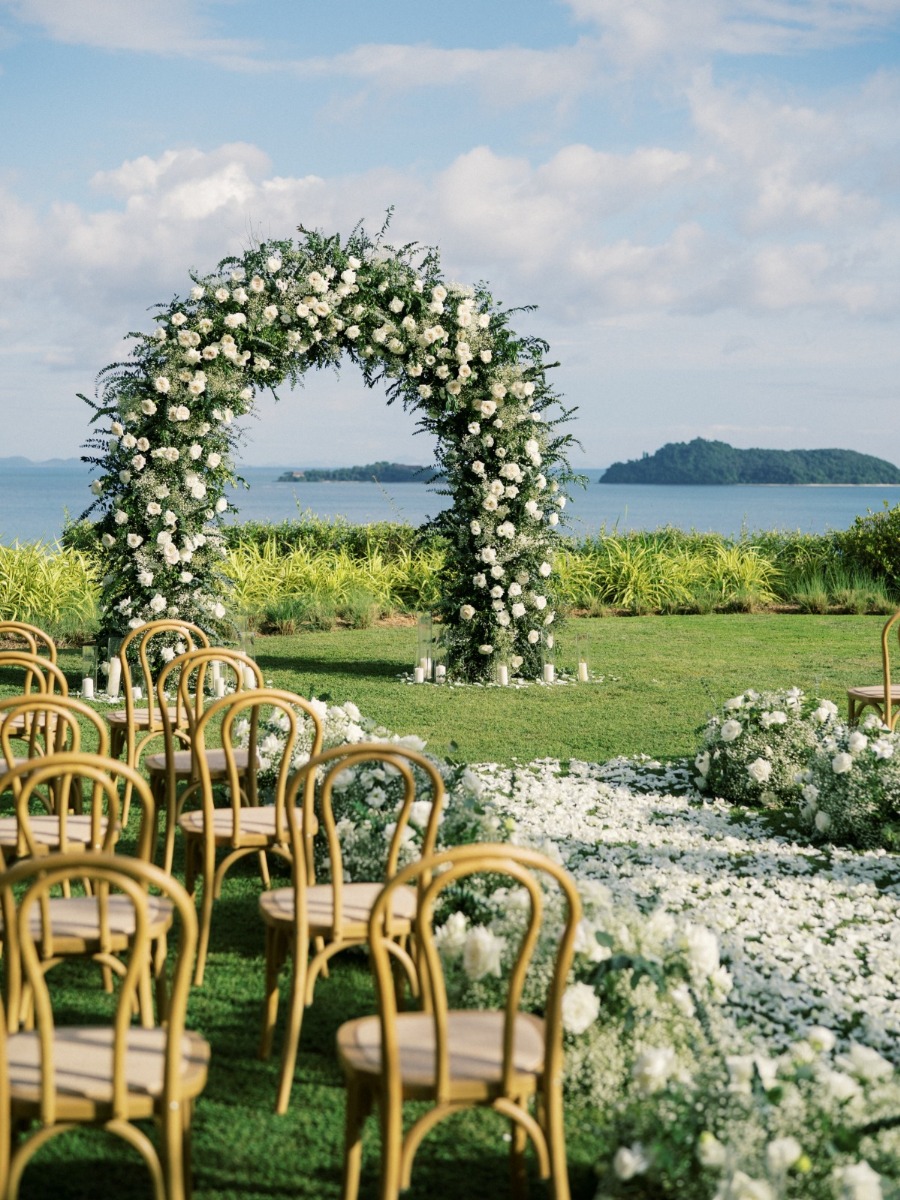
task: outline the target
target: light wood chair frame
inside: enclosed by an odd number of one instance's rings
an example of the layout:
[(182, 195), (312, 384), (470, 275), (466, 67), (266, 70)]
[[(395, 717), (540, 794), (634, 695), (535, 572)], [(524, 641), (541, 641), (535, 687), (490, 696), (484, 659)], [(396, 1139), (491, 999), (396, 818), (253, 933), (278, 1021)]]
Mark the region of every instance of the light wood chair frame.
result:
[[(164, 733), (162, 712), (168, 708), (164, 697), (156, 709), (157, 702), (152, 647), (154, 641), (167, 635), (181, 637), (189, 648), (209, 646), (209, 640), (205, 632), (192, 622), (165, 618), (149, 622), (129, 632), (123, 639), (117, 656), (121, 665), (121, 684), (123, 691), (124, 709), (109, 713), (107, 719), (111, 725), (111, 756), (118, 759), (125, 749), (125, 760), (129, 766), (137, 768), (142, 754), (150, 742)], [(137, 657), (144, 700), (139, 704), (133, 697), (134, 676), (130, 659), (136, 646)], [(127, 791), (124, 801), (123, 820), (127, 823), (131, 791)], [(175, 724), (180, 724), (176, 713)]]
[[(151, 863), (93, 852), (52, 855), (40, 860), (26, 860), (0, 875), (0, 903), (10, 932), (9, 959), (14, 984), (11, 999), (14, 1012), (19, 1004), (15, 989), (27, 981), (35, 997), (36, 1031), (20, 1031), (10, 1026), (7, 1013), (0, 1025), (0, 1099), (14, 1129), (38, 1123), (22, 1140), (4, 1138), (0, 1156), (4, 1200), (16, 1200), (24, 1173), (34, 1154), (55, 1137), (77, 1126), (92, 1125), (119, 1137), (138, 1152), (149, 1170), (155, 1200), (188, 1200), (191, 1191), (190, 1130), (194, 1101), (205, 1086), (209, 1051), (206, 1041), (185, 1029), (185, 1015), (198, 933), (195, 908), (181, 884)], [(53, 888), (75, 879), (89, 879), (97, 895), (121, 894), (129, 900), (135, 913), (133, 943), (109, 1025), (66, 1028), (55, 1025), (53, 1006), (34, 933)], [(150, 949), (152, 920), (146, 907), (150, 888), (167, 898), (178, 917), (178, 947), (173, 966), (165, 1025), (148, 1030), (133, 1025), (132, 1017)], [(67, 1045), (77, 1038), (99, 1047), (98, 1052), (82, 1051), (85, 1069), (95, 1072), (96, 1092), (55, 1088), (56, 1070), (65, 1070)], [(128, 1073), (136, 1059), (154, 1060), (153, 1082), (136, 1086)], [(159, 1147), (135, 1121), (154, 1119), (159, 1127)], [(111, 1057), (108, 1075), (101, 1067), (105, 1051)]]
[[(21, 696), (26, 697), (33, 695), (68, 695), (68, 686), (66, 678), (59, 666), (48, 658), (28, 651), (12, 650), (2, 650), (0, 654), (0, 669), (21, 669), (23, 676)], [(3, 723), (10, 721), (9, 730), (29, 732), (24, 718), (18, 719), (4, 718)]]
[[(193, 893), (198, 877), (203, 879), (195, 985), (202, 985), (208, 952), (213, 903), (220, 896), (223, 879), (234, 864), (251, 853), (259, 855), (264, 888), (271, 887), (265, 854), (272, 851), (290, 862), (293, 850), (286, 810), (296, 793), (287, 798), (293, 752), (299, 731), (297, 710), (313, 724), (312, 756), (318, 755), (323, 742), (322, 720), (309, 700), (287, 691), (271, 688), (256, 688), (216, 700), (202, 715), (193, 731), (192, 747), (196, 778), (182, 797), (182, 811), (178, 820), (185, 842), (185, 880), (188, 890)], [(288, 726), (275, 786), (271, 828), (253, 831), (245, 827), (241, 815), (260, 807), (257, 786), (259, 712), (264, 708), (277, 709), (287, 718)], [(221, 720), (218, 738), (224, 752), (224, 776), (213, 775), (205, 750)], [(244, 768), (234, 747), (234, 724), (245, 716), (249, 721), (249, 737)], [(227, 791), (230, 817), (217, 832), (215, 790), (218, 785)], [(198, 824), (184, 811), (183, 801), (196, 793), (200, 797), (202, 818)], [(225, 848), (225, 857), (216, 864), (217, 850)]]
[[(155, 840), (155, 805), (146, 781), (131, 767), (106, 755), (68, 751), (21, 762), (15, 769), (17, 844), (13, 855), (18, 859), (91, 850), (113, 856), (121, 832), (119, 785), (130, 785), (142, 809), (134, 857), (150, 862)], [(123, 974), (119, 955), (129, 948), (131, 939), (129, 916), (116, 905), (86, 914), (82, 900), (67, 894), (54, 900), (47, 911), (41, 954), (45, 972), (67, 957), (89, 957), (102, 968), (105, 990), (112, 989), (112, 976)], [(157, 903), (151, 956), (140, 996), (140, 1015), (146, 1026), (152, 1019), (150, 976), (156, 981), (156, 1002), (160, 1013), (167, 1007), (163, 970), (172, 913)], [(48, 818), (34, 819), (30, 810), (33, 799), (44, 802), (40, 787), (49, 785), (60, 804), (55, 844), (47, 839)], [(90, 784), (90, 813), (88, 825), (72, 800), (82, 801), (84, 783)], [(36, 836), (35, 824), (43, 827), (43, 837)], [(16, 1010), (10, 1004), (8, 1011), (11, 1021)], [(25, 1019), (29, 1010), (24, 1008), (19, 1015)]]
[[(162, 762), (156, 755), (145, 758), (145, 765), (159, 812), (165, 812), (163, 868), (171, 873), (173, 866), (177, 819), (189, 794), (200, 785), (192, 747), (197, 726), (207, 705), (205, 689), (207, 675), (216, 662), (232, 675), (234, 692), (249, 690), (246, 673), (253, 675), (255, 689), (263, 686), (262, 672), (257, 663), (242, 651), (223, 647), (200, 647), (178, 656), (164, 667), (157, 678), (157, 699), (162, 720), (164, 746)], [(177, 720), (173, 720), (165, 697), (173, 679), (175, 686)], [(188, 748), (187, 763), (179, 759), (179, 746)], [(182, 796), (178, 795), (179, 784), (187, 785)], [(215, 777), (224, 777), (220, 770)]]
[[(109, 734), (107, 724), (99, 714), (77, 698), (42, 693), (0, 699), (0, 777), (10, 767), (26, 759), (35, 759), (48, 753), (79, 752), (82, 748), (82, 721), (92, 726), (98, 741), (95, 752), (106, 757), (109, 753)], [(55, 811), (56, 803), (52, 786), (47, 792), (45, 803), (48, 812)], [(76, 812), (81, 810), (81, 797), (77, 792), (70, 797)], [(16, 754), (13, 742), (24, 742), (25, 754)], [(18, 779), (13, 779), (12, 787), (18, 787)]]
[[(403, 838), (413, 803), (420, 792), (414, 772), (417, 767), (427, 779), (432, 808), (423, 836), (421, 855), (429, 855), (434, 851), (445, 798), (444, 780), (434, 762), (422, 754), (394, 743), (364, 742), (332, 748), (312, 758), (292, 778), (286, 801), (293, 849), (291, 887), (267, 893), (259, 902), (265, 927), (265, 992), (259, 1057), (266, 1059), (271, 1054), (279, 1000), (278, 974), (288, 957), (293, 963), (275, 1112), (284, 1113), (288, 1108), (305, 1007), (312, 1005), (317, 978), (327, 974), (329, 959), (346, 949), (367, 944), (367, 916), (351, 921), (346, 916), (346, 900), (361, 889), (372, 890), (372, 884), (380, 885), (397, 873)], [(403, 783), (403, 799), (387, 851), (383, 876), (375, 881), (346, 881), (332, 798), (335, 783), (347, 771), (369, 764), (387, 765), (397, 771)], [(308, 888), (316, 886), (313, 840), (317, 832), (323, 833), (328, 853), (330, 884), (317, 886), (330, 892), (331, 923), (311, 930), (306, 898)], [(414, 934), (414, 922), (407, 920), (397, 933), (402, 939)], [(302, 806), (295, 801), (302, 790)], [(301, 821), (295, 819), (299, 808)]]
[[(343, 1200), (356, 1200), (360, 1181), (363, 1124), (373, 1105), (378, 1106), (382, 1138), (380, 1200), (394, 1200), (410, 1183), (413, 1159), (425, 1135), (446, 1117), (467, 1107), (490, 1107), (511, 1122), (510, 1165), (514, 1196), (525, 1195), (524, 1150), (529, 1139), (536, 1152), (540, 1177), (550, 1180), (554, 1200), (569, 1200), (562, 1098), (563, 1053), (561, 1007), (582, 910), (574, 880), (561, 866), (531, 848), (502, 844), (470, 844), (433, 855), (403, 869), (385, 887), (373, 907), (369, 925), (369, 944), (378, 1002), (378, 1017), (347, 1022), (337, 1031), (338, 1055), (348, 1087)], [(495, 1027), (502, 1016), (500, 1067), (496, 1078), (453, 1079), (449, 1035), (455, 1018), (448, 1005), (440, 954), (434, 940), (433, 913), (441, 893), (448, 887), (476, 873), (507, 877), (529, 893), (530, 913), (509, 978), (506, 1006), (501, 1013), (485, 1013)], [(567, 911), (542, 1020), (520, 1011), (524, 982), (539, 935), (545, 904), (540, 877), (559, 888)], [(404, 1079), (398, 1030), (404, 1021), (421, 1022), (422, 1013), (399, 1011), (395, 983), (398, 960), (408, 972), (418, 972), (424, 1012), (430, 1020), (435, 1054), (424, 1078)], [(417, 926), (417, 953), (414, 961), (397, 940), (392, 908), (396, 890), (423, 882)], [(516, 1065), (515, 1054), (519, 1023), (522, 1019), (543, 1030), (543, 1062), (533, 1071)], [(350, 1051), (361, 1022), (378, 1022), (380, 1065), (370, 1059), (363, 1070)], [(403, 1104), (405, 1099), (429, 1100), (433, 1105), (403, 1133)], [(535, 1115), (529, 1111), (529, 1099), (535, 1099)]]
[[(57, 648), (54, 639), (48, 634), (37, 626), (24, 622), (12, 620), (0, 621), (0, 638), (7, 637), (19, 637), (24, 641), (28, 653), (48, 658), (52, 663), (57, 664)], [(7, 650), (0, 650), (0, 654), (7, 653)], [(46, 650), (46, 656), (41, 652)]]
[(892, 684), (890, 657), (890, 644), (892, 631), (897, 627), (898, 640), (900, 638), (900, 609), (887, 620), (881, 632), (882, 661), (882, 685), (863, 686), (848, 689), (848, 724), (858, 724), (862, 713), (868, 707), (874, 708), (882, 721), (889, 729), (894, 730), (900, 717), (900, 684)]

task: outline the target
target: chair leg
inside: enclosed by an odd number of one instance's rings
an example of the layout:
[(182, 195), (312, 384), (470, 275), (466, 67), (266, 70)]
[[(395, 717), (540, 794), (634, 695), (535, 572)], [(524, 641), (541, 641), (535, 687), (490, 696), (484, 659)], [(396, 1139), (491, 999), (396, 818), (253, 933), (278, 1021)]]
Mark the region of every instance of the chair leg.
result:
[(551, 1189), (553, 1200), (570, 1200), (570, 1191), (567, 1164), (562, 1098), (559, 1092), (555, 1091), (546, 1096), (544, 1103), (545, 1132), (550, 1163)]
[(309, 948), (301, 945), (294, 959), (289, 1000), (276, 1107), (276, 1113), (283, 1114), (288, 1108), (305, 1009)]
[(345, 1140), (342, 1187), (342, 1200), (357, 1200), (361, 1172), (362, 1150), (362, 1132), (365, 1121), (371, 1110), (371, 1094), (368, 1089), (363, 1087), (358, 1078), (350, 1077), (347, 1081), (346, 1095)]
[(285, 956), (283, 952), (284, 938), (280, 931), (272, 926), (265, 925), (265, 974), (263, 1014), (259, 1055), (260, 1059), (267, 1060), (271, 1054), (275, 1026), (277, 1022), (277, 1013), (279, 1001), (278, 975)]
[(402, 1115), (402, 1102), (398, 1096), (394, 1101), (383, 1092), (380, 1098), (380, 1119), (382, 1144), (381, 1153), (381, 1181), (380, 1200), (399, 1200), (401, 1180), (401, 1169), (403, 1136)]
[(523, 1126), (518, 1121), (510, 1121), (510, 1178), (511, 1196), (516, 1200), (524, 1200), (528, 1193), (527, 1175), (525, 1165), (525, 1153), (527, 1142), (527, 1134)]
[(202, 853), (202, 864), (203, 886), (199, 924), (199, 934), (194, 982), (195, 986), (202, 986), (209, 945), (215, 886), (214, 882), (215, 872), (215, 845), (204, 843), (202, 847), (198, 846), (196, 850)]

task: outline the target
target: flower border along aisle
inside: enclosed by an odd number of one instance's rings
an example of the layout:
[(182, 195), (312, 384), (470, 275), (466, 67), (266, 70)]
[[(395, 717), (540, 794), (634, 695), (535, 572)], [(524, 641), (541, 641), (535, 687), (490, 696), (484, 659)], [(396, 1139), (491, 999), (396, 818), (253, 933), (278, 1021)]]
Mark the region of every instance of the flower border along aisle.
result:
[(564, 454), (572, 439), (555, 428), (572, 414), (559, 408), (551, 419), (544, 416), (559, 401), (545, 378), (545, 342), (516, 336), (484, 287), (471, 288), (442, 281), (437, 252), (386, 246), (357, 228), (346, 242), (301, 229), (301, 240), (265, 243), (238, 259), (225, 259), (212, 277), (197, 278), (188, 298), (160, 307), (153, 334), (135, 334), (131, 359), (102, 371), (93, 419), (102, 430), (87, 442), (101, 475), (92, 483), (106, 560), (103, 625), (111, 634), (161, 615), (188, 619), (211, 631), (225, 618), (226, 584), (221, 571), (223, 544), (218, 522), (227, 505), (224, 489), (235, 480), (233, 453), (240, 436), (235, 419), (250, 412), (258, 389), (296, 382), (312, 367), (336, 366), (345, 354), (361, 369), (368, 387), (386, 377), (389, 403), (399, 398), (436, 440), (436, 474), (444, 477), (454, 506), (435, 521), (448, 537), (447, 572), (440, 605), (452, 668), (460, 679), (485, 679), (499, 660), (536, 675), (544, 646), (552, 643), (553, 602), (551, 582), (554, 535), (571, 475)]

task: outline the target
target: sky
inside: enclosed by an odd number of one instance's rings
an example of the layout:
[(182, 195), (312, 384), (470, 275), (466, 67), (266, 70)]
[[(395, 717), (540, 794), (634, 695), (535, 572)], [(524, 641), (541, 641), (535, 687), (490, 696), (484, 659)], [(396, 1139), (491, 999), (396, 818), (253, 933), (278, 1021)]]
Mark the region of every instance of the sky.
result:
[[(390, 240), (438, 247), (447, 279), (486, 283), (505, 307), (538, 306), (513, 318), (513, 328), (548, 341), (555, 386), (575, 412), (573, 466), (602, 466), (700, 436), (742, 447), (851, 449), (900, 462), (900, 0), (454, 0), (0, 0), (0, 456), (71, 457), (80, 454), (90, 412), (77, 393), (92, 394), (98, 371), (128, 354), (127, 332), (151, 329), (153, 305), (188, 293), (191, 269), (203, 274), (261, 239), (291, 237), (299, 225), (345, 235), (359, 222), (376, 232), (391, 208)], [(337, 466), (376, 461), (427, 462), (431, 454), (411, 415), (386, 404), (349, 363), (339, 374), (310, 373), (302, 390), (259, 398), (242, 453), (245, 465)]]

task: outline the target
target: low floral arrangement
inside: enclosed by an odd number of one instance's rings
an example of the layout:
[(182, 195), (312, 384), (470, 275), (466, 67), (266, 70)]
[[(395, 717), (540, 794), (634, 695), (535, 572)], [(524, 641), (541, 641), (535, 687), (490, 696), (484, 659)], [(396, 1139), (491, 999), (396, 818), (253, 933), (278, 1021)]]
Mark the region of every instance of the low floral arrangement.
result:
[(808, 698), (799, 688), (776, 692), (760, 692), (749, 690), (725, 702), (721, 713), (710, 718), (703, 732), (703, 740), (695, 761), (697, 787), (735, 803), (760, 806), (782, 804), (799, 797), (799, 774), (805, 770), (823, 729), (829, 729), (836, 720), (837, 708), (831, 701)]
[[(900, 918), (900, 865), (894, 857), (833, 848), (825, 872), (817, 845), (787, 844), (768, 830), (764, 812), (736, 815), (725, 801), (689, 792), (683, 766), (618, 759), (609, 764), (538, 762), (516, 767), (439, 764), (449, 792), (438, 844), (510, 840), (534, 847), (562, 862), (575, 876), (584, 904), (575, 964), (564, 999), (567, 1101), (596, 1139), (597, 1200), (896, 1200), (900, 1195), (900, 1087), (895, 1070), (900, 1034), (896, 932)], [(448, 966), (451, 1003), (492, 1004), (522, 922), (515, 891), (491, 894), (462, 884), (440, 918), (439, 941)], [(401, 795), (392, 771), (362, 766), (349, 774), (334, 799), (349, 877), (369, 875), (383, 862)], [(836, 740), (832, 758), (845, 751), (831, 709), (787, 692), (770, 701), (758, 696), (726, 712), (761, 713), (809, 709), (809, 720)], [(397, 738), (364, 718), (353, 705), (323, 707), (327, 738)], [(539, 1008), (555, 943), (552, 901), (550, 919), (528, 980), (526, 999)], [(405, 856), (414, 855), (430, 810), (426, 799), (412, 819)], [(859, 760), (884, 733), (868, 726), (866, 748), (853, 743)]]
[(881, 846), (896, 850), (900, 847), (900, 734), (888, 730), (875, 714), (870, 714), (857, 729), (838, 724), (820, 742), (802, 779), (803, 817), (813, 836), (821, 840), (868, 849)]

